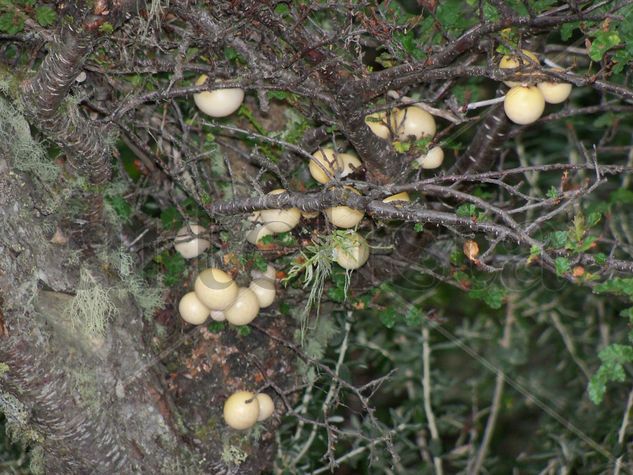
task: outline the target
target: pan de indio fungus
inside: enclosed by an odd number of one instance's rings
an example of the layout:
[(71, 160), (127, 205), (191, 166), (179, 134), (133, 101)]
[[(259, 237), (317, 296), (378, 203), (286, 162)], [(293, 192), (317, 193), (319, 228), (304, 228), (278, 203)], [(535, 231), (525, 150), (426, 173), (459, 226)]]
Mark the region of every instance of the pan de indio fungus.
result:
[(563, 83), (544, 82), (536, 84), (539, 90), (540, 90), (544, 97), (545, 102), (552, 104), (558, 104), (564, 102), (568, 98), (571, 93), (572, 88), (572, 84), (568, 83)]
[(426, 154), (422, 155), (415, 160), (423, 169), (434, 169), (440, 167), (443, 162), (444, 158), (444, 153), (441, 147), (437, 146), (430, 149)]
[(267, 278), (254, 279), (250, 284), (249, 287), (255, 294), (257, 298), (260, 308), (265, 308), (271, 305), (274, 301), (276, 294), (275, 282)]
[[(224, 89), (218, 89), (211, 91), (205, 91), (194, 94), (194, 101), (198, 108), (204, 113), (212, 117), (225, 117), (236, 111), (242, 103), (244, 98), (244, 91), (239, 88), (226, 88)], [(198, 86), (204, 84), (208, 77), (202, 74), (195, 83)]]
[(246, 237), (245, 235), (247, 241), (252, 244), (255, 245), (262, 239), (267, 236), (274, 234), (269, 228), (263, 225), (256, 225), (254, 228), (247, 232)]
[(276, 269), (272, 265), (268, 264), (266, 270), (262, 272), (261, 270), (255, 269), (251, 270), (250, 274), (253, 280), (260, 279), (266, 279), (270, 280), (274, 282), (276, 279)]
[(357, 269), (359, 268), (367, 262), (369, 255), (369, 246), (366, 240), (356, 232), (352, 232), (340, 238), (340, 239), (335, 245), (333, 251), (333, 258), (342, 268), (350, 270)]
[(257, 393), (256, 397), (259, 404), (259, 412), (258, 421), (262, 421), (266, 419), (272, 415), (274, 411), (274, 403), (272, 399), (268, 394), (264, 393)]
[[(501, 59), (499, 65), (499, 69), (512, 69), (517, 68), (521, 66), (535, 66), (539, 65), (539, 60), (535, 54), (527, 50), (522, 50), (522, 53), (530, 59), (528, 59), (519, 55), (504, 55)], [(513, 81), (503, 81), (508, 87), (512, 87), (516, 86), (521, 85), (521, 82)]]
[(250, 288), (240, 288), (237, 297), (231, 305), (223, 311), (228, 322), (238, 326), (245, 325), (253, 321), (258, 314), (260, 307), (257, 296)]
[[(301, 211), (297, 208), (290, 208), (288, 209), (269, 209), (260, 211), (260, 218), (264, 224), (272, 233), (280, 233), (287, 232), (294, 228), (299, 223), (301, 216)], [(287, 191), (283, 189), (277, 189), (267, 193), (270, 195), (274, 195), (284, 193)]]
[(332, 148), (324, 148), (314, 152), (309, 163), (309, 170), (312, 177), (319, 183), (324, 184), (330, 181), (334, 177), (336, 173), (341, 171), (342, 165), (339, 155)]
[(377, 113), (370, 114), (365, 117), (365, 122), (372, 132), (377, 136), (383, 139), (387, 139), (390, 137), (391, 133), (387, 124), (387, 112), (375, 112)]
[[(354, 228), (363, 218), (365, 213), (347, 206), (335, 206), (337, 207), (326, 208), (324, 211), (330, 222), (334, 225), (340, 228)], [(353, 188), (348, 186), (346, 189), (357, 194), (361, 193)]]
[(383, 199), (383, 203), (396, 202), (400, 201), (409, 202), (411, 201), (410, 198), (409, 194), (406, 192), (400, 192), (402, 193), (395, 194)]
[(218, 322), (221, 322), (226, 320), (226, 318), (223, 311), (219, 310), (211, 310), (210, 315), (211, 319)]
[(224, 403), (223, 413), (226, 424), (235, 429), (240, 430), (244, 430), (250, 428), (257, 422), (260, 411), (260, 406), (255, 394), (248, 391), (237, 391), (230, 396)]
[(359, 169), (362, 165), (361, 161), (355, 156), (347, 153), (339, 154), (339, 158), (342, 170), (341, 173), (341, 177), (345, 177), (353, 173), (357, 169)]
[(206, 230), (204, 227), (196, 224), (192, 224), (189, 226), (185, 226), (178, 230), (174, 243), (175, 248), (184, 258), (189, 259), (196, 257), (201, 254), (210, 247), (210, 243), (208, 240), (198, 237), (198, 235), (202, 235)]
[(180, 299), (179, 306), (179, 312), (183, 320), (194, 325), (200, 325), (206, 321), (210, 314), (211, 310), (200, 301), (195, 292), (189, 292)]
[(417, 140), (423, 137), (433, 137), (436, 132), (436, 124), (432, 115), (419, 107), (413, 106), (396, 110), (393, 115), (394, 129), (399, 140), (403, 141), (407, 140), (412, 136)]
[(510, 89), (506, 95), (504, 101), (504, 109), (506, 114), (511, 121), (520, 125), (526, 125), (535, 122), (543, 113), (545, 106), (545, 101), (542, 92), (535, 86), (515, 86)]
[(305, 219), (313, 219), (319, 216), (319, 212), (317, 211), (301, 211), (301, 216)]
[(238, 294), (238, 286), (228, 274), (221, 270), (216, 268), (210, 268), (201, 272), (198, 276), (194, 285), (195, 293), (201, 302), (212, 310), (223, 310), (234, 302)]

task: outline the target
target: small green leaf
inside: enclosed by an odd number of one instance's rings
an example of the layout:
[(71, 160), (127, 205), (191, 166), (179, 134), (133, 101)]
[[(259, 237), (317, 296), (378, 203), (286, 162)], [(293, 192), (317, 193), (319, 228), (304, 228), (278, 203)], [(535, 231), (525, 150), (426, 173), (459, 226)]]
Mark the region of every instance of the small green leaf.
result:
[(603, 253), (598, 253), (594, 255), (595, 263), (598, 265), (604, 265), (607, 261), (607, 256)]
[(473, 281), (473, 287), (467, 294), (472, 298), (482, 300), (490, 307), (493, 309), (500, 309), (507, 294), (505, 289), (499, 286), (485, 283), (480, 281)]
[(131, 206), (122, 196), (118, 196), (105, 197), (106, 202), (110, 205), (117, 215), (120, 218), (125, 221), (129, 219), (132, 214), (133, 210)]
[(416, 327), (420, 325), (423, 319), (423, 315), (421, 311), (416, 306), (410, 306), (405, 315), (405, 321), (408, 326), (412, 327)]
[(546, 195), (549, 199), (555, 199), (558, 197), (559, 193), (556, 187), (552, 186), (551, 186), (547, 192)]
[(556, 273), (558, 276), (562, 276), (570, 272), (571, 268), (570, 263), (568, 259), (564, 257), (557, 257), (555, 260), (555, 269)]
[(166, 252), (160, 255), (160, 261), (165, 267), (165, 274), (163, 279), (164, 283), (168, 288), (181, 282), (187, 266), (184, 258), (178, 253), (170, 254)]
[(392, 328), (395, 324), (397, 317), (396, 310), (391, 307), (387, 307), (384, 311), (380, 312), (379, 317), (380, 320), (383, 325), (388, 328)]
[(182, 218), (177, 208), (175, 207), (170, 207), (165, 209), (161, 212), (160, 219), (162, 224), (165, 229), (171, 230), (175, 230), (179, 228), (182, 224)]
[(560, 28), (561, 39), (566, 42), (567, 41), (571, 38), (574, 30), (578, 28), (579, 24), (579, 22), (570, 22), (572, 23), (567, 23), (563, 24)]
[(557, 249), (565, 247), (568, 240), (568, 233), (565, 231), (557, 231), (552, 233), (548, 236), (549, 238), (549, 243), (552, 247)]
[(24, 19), (20, 16), (13, 13), (5, 13), (0, 16), (0, 32), (4, 32), (10, 35), (14, 35), (21, 32), (24, 28)]
[(105, 22), (99, 27), (99, 31), (102, 33), (106, 34), (110, 34), (114, 31), (114, 27), (111, 23), (107, 22)]
[(633, 300), (633, 278), (614, 278), (596, 286), (594, 290), (598, 293), (611, 293), (616, 295), (625, 296), (632, 300)]
[(46, 27), (53, 25), (56, 21), (57, 15), (54, 9), (48, 6), (40, 6), (35, 9), (35, 16), (36, 20), (41, 26)]
[(629, 363), (633, 362), (633, 347), (628, 345), (612, 344), (600, 351), (599, 356), (602, 363), (599, 369), (592, 377), (588, 386), (589, 398), (596, 404), (600, 404), (604, 397), (607, 383), (613, 381), (621, 382), (625, 380), (626, 374), (623, 365)]
[(251, 334), (252, 332), (252, 328), (247, 325), (243, 325), (238, 327), (237, 328), (237, 334), (242, 337), (245, 337)]
[(586, 225), (589, 228), (593, 227), (599, 223), (601, 219), (602, 215), (602, 213), (598, 212), (592, 212), (587, 216)]
[(476, 215), (477, 213), (477, 209), (475, 205), (470, 203), (466, 203), (459, 206), (456, 210), (456, 212), (457, 216), (464, 217), (471, 217)]
[(617, 33), (610, 31), (598, 31), (591, 44), (589, 51), (590, 58), (594, 61), (600, 61), (608, 50), (620, 44), (621, 40), (619, 35)]
[(209, 332), (214, 333), (219, 333), (224, 330), (225, 326), (225, 322), (213, 321), (212, 322), (208, 324), (207, 328)]

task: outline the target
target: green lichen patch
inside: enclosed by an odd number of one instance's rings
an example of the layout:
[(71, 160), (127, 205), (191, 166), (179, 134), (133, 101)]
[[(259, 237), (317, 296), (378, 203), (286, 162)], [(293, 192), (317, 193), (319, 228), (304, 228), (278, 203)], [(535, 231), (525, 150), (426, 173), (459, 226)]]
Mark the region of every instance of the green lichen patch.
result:
[(80, 281), (75, 296), (70, 302), (66, 309), (65, 313), (70, 320), (73, 327), (89, 337), (103, 337), (106, 332), (106, 327), (108, 322), (117, 313), (117, 308), (112, 300), (112, 289), (105, 287), (94, 278), (90, 271), (84, 268), (80, 274)]

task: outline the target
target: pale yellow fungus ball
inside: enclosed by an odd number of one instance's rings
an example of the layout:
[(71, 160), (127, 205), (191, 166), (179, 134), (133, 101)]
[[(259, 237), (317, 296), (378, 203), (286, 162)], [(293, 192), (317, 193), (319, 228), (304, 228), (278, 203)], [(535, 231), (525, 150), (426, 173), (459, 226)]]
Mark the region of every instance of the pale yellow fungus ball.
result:
[(240, 288), (236, 299), (229, 307), (224, 310), (224, 314), (228, 322), (238, 326), (245, 325), (253, 321), (258, 314), (260, 307), (257, 296), (250, 288)]
[(531, 124), (540, 118), (545, 108), (545, 101), (542, 92), (535, 86), (515, 86), (510, 89), (506, 95), (504, 101), (504, 110), (509, 119), (516, 124), (523, 125)]
[(194, 286), (195, 292), (199, 300), (206, 306), (213, 310), (223, 310), (234, 302), (238, 294), (238, 288), (236, 284), (230, 276), (222, 270), (215, 268), (210, 268), (201, 272), (196, 279)]
[[(198, 108), (204, 113), (212, 117), (225, 117), (233, 113), (239, 108), (243, 101), (244, 97), (244, 91), (239, 88), (226, 88), (209, 91), (205, 91), (194, 94), (194, 101)], [(196, 82), (196, 85), (203, 85), (207, 79), (207, 75), (201, 75)]]
[(253, 426), (257, 421), (259, 416), (260, 408), (256, 395), (248, 391), (237, 391), (230, 396), (224, 403), (223, 413), (226, 424), (235, 429), (240, 430), (244, 430)]

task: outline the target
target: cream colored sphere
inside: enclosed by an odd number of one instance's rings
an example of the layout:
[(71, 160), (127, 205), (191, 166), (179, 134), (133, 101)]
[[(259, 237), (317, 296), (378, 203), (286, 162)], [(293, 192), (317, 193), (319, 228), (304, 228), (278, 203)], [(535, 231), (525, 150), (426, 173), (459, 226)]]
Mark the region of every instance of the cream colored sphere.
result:
[[(530, 59), (527, 59), (518, 55), (504, 55), (501, 59), (499, 64), (499, 68), (504, 69), (512, 69), (520, 67), (526, 67), (535, 66), (539, 65), (539, 61), (537, 56), (533, 53), (527, 50), (522, 50), (522, 53), (526, 55)], [(503, 81), (508, 87), (512, 87), (517, 86), (522, 84), (521, 82), (513, 81)]]
[(387, 124), (387, 119), (388, 120), (386, 112), (375, 112), (377, 113), (370, 114), (365, 117), (365, 122), (372, 132), (377, 136), (383, 139), (387, 139), (390, 137), (391, 133)]
[(367, 261), (369, 257), (369, 246), (366, 240), (355, 231), (340, 238), (336, 243), (333, 250), (333, 258), (342, 268), (350, 270), (357, 269), (364, 265)]
[[(204, 113), (212, 117), (225, 117), (233, 113), (239, 108), (243, 101), (244, 97), (244, 91), (239, 88), (227, 88), (223, 89), (218, 89), (211, 91), (205, 91), (194, 94), (194, 101), (197, 107)], [(207, 79), (207, 75), (201, 75), (196, 82), (196, 85), (202, 85)]]
[(523, 125), (531, 124), (540, 118), (545, 108), (545, 101), (542, 92), (535, 86), (516, 86), (511, 88), (505, 96), (504, 105), (505, 112), (509, 119), (516, 124)]
[(204, 323), (210, 315), (211, 310), (200, 301), (195, 292), (189, 292), (182, 297), (179, 302), (179, 312), (183, 320), (194, 325), (199, 325)]
[(274, 410), (274, 402), (272, 398), (268, 394), (264, 393), (257, 393), (256, 397), (259, 404), (259, 412), (258, 421), (262, 421), (268, 418), (273, 414)]
[(317, 211), (301, 211), (301, 216), (305, 219), (313, 219), (319, 216), (320, 213)]
[(224, 310), (224, 314), (228, 322), (238, 326), (245, 325), (253, 321), (258, 314), (260, 307), (257, 296), (250, 288), (240, 288), (236, 299), (229, 307)]
[[(337, 227), (342, 228), (353, 228), (363, 220), (365, 213), (362, 211), (351, 208), (347, 206), (335, 206), (337, 207), (326, 208), (324, 211), (330, 222)], [(351, 187), (347, 186), (346, 189), (353, 193), (360, 194), (358, 191)]]
[(192, 224), (189, 226), (184, 226), (178, 230), (174, 243), (175, 248), (184, 258), (189, 259), (196, 257), (201, 254), (210, 247), (210, 243), (208, 240), (195, 236), (204, 234), (206, 230), (204, 227), (196, 224)]
[(260, 308), (265, 308), (270, 306), (274, 301), (276, 294), (276, 290), (274, 281), (266, 278), (254, 279), (250, 284), (248, 289), (252, 290), (255, 294)]
[(398, 109), (393, 116), (394, 127), (398, 139), (402, 141), (408, 140), (412, 135), (416, 141), (424, 137), (432, 138), (436, 132), (436, 125), (435, 120), (431, 114), (420, 108), (415, 106), (411, 106), (403, 109)]
[(272, 265), (268, 264), (265, 271), (261, 271), (257, 269), (252, 269), (250, 274), (253, 280), (260, 279), (266, 279), (270, 280), (274, 282), (276, 279), (276, 269)]
[(426, 154), (422, 155), (415, 160), (423, 169), (434, 169), (440, 167), (443, 162), (444, 158), (444, 153), (441, 147), (437, 146), (430, 149)]
[(211, 319), (218, 322), (221, 322), (226, 320), (226, 318), (223, 311), (219, 310), (211, 310), (210, 315)]
[(255, 227), (246, 233), (246, 240), (251, 244), (255, 245), (261, 240), (265, 237), (274, 234), (269, 228), (263, 225), (256, 225)]
[(339, 154), (339, 157), (342, 169), (341, 173), (341, 177), (345, 177), (351, 174), (362, 166), (361, 161), (355, 156), (347, 153)]
[(197, 296), (203, 304), (213, 310), (223, 310), (234, 302), (238, 294), (238, 286), (228, 274), (221, 270), (216, 268), (210, 268), (201, 272), (196, 279), (194, 286), (195, 292)]
[[(301, 211), (297, 208), (289, 208), (287, 209), (269, 209), (260, 211), (260, 220), (264, 223), (265, 227), (273, 233), (281, 233), (290, 231), (299, 223), (301, 216)], [(276, 189), (267, 194), (274, 195), (284, 193), (287, 191), (283, 189)]]
[(235, 429), (240, 430), (244, 430), (253, 426), (258, 420), (260, 410), (260, 406), (255, 394), (248, 391), (237, 391), (230, 396), (224, 403), (223, 413), (226, 424)]
[(570, 96), (572, 89), (572, 84), (568, 83), (563, 83), (543, 82), (537, 84), (538, 89), (540, 90), (544, 97), (546, 103), (554, 104), (558, 104), (563, 102)]
[(336, 174), (342, 170), (342, 164), (338, 154), (332, 148), (325, 148), (315, 151), (309, 163), (309, 170), (312, 177), (319, 183), (324, 184), (330, 181)]
[(411, 202), (410, 197), (408, 193), (406, 192), (402, 192), (397, 194), (388, 197), (384, 199), (383, 200), (384, 203), (395, 202)]

